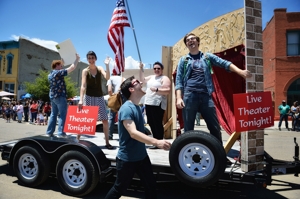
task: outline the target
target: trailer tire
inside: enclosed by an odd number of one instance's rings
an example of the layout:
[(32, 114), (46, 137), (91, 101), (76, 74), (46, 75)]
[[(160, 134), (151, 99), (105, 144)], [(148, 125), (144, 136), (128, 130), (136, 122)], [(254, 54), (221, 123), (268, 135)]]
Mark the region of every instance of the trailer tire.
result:
[(170, 165), (176, 177), (181, 181), (190, 186), (197, 187), (206, 187), (211, 185), (215, 183), (224, 173), (226, 165), (226, 154), (224, 148), (216, 138), (210, 134), (206, 132), (200, 131), (189, 131), (180, 135), (173, 143), (169, 153), (169, 159)]
[(78, 151), (68, 151), (63, 154), (58, 161), (56, 169), (56, 173), (59, 184), (62, 189), (68, 194), (74, 196), (82, 196), (86, 195), (92, 191), (96, 186), (99, 181), (99, 171), (97, 166), (91, 161), (87, 155), (82, 152)]
[(30, 146), (24, 146), (17, 150), (17, 151), (13, 159), (13, 168), (14, 172), (21, 184), (22, 184), (29, 187), (35, 187), (41, 184), (45, 181), (46, 181), (49, 175), (50, 171), (50, 163), (48, 155), (43, 151), (36, 148), (36, 147), (28, 145)]

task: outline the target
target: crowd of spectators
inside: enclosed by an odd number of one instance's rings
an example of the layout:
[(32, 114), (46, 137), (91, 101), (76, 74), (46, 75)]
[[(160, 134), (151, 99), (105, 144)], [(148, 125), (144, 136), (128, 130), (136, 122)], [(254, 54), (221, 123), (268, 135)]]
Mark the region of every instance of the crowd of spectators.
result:
[(49, 102), (43, 102), (42, 100), (26, 99), (17, 101), (13, 99), (8, 101), (4, 101), (0, 103), (0, 116), (8, 122), (13, 121), (17, 121), (18, 123), (27, 122), (31, 124), (43, 125), (47, 125), (47, 120), (51, 113), (51, 106)]

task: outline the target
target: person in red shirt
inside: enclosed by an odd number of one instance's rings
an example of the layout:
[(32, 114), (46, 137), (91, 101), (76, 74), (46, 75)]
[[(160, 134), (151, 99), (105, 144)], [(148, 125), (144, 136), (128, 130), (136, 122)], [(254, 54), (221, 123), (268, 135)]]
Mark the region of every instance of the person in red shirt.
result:
[(38, 108), (38, 103), (37, 105), (36, 101), (33, 100), (31, 106), (30, 105), (31, 119), (31, 123), (33, 123), (33, 119), (36, 123), (37, 122), (37, 118)]
[(48, 120), (49, 115), (50, 117), (51, 111), (51, 107), (49, 103), (50, 102), (45, 102), (45, 104), (43, 108), (43, 112), (46, 116), (46, 120)]

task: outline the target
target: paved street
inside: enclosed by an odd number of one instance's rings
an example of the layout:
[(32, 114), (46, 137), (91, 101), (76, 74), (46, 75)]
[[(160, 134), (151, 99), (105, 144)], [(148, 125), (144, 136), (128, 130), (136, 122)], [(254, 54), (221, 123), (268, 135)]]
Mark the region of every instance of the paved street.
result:
[[(291, 175), (282, 175), (278, 176), (273, 176), (273, 180), (272, 185), (267, 187), (267, 189), (259, 189), (254, 186), (250, 185), (230, 183), (219, 183), (213, 186), (204, 189), (188, 187), (180, 182), (160, 182), (157, 186), (159, 198), (165, 199), (166, 198), (178, 199), (189, 198), (235, 198), (291, 198), (299, 198), (300, 190), (300, 179)], [(62, 193), (56, 179), (51, 177), (42, 185), (36, 188), (29, 188), (19, 185), (17, 179), (5, 161), (0, 160), (0, 199), (13, 198), (17, 199), (30, 198), (42, 198), (46, 199), (57, 198), (73, 198)], [(265, 149), (273, 158), (285, 160), (292, 160), (294, 153), (294, 143), (293, 138), (296, 136), (300, 144), (300, 132), (287, 131), (283, 128), (281, 132), (276, 128), (272, 127), (265, 130)], [(0, 118), (0, 144), (6, 143), (12, 140), (31, 136), (44, 134), (46, 130), (46, 126), (39, 126), (26, 123), (20, 123), (14, 122), (8, 123)], [(100, 183), (93, 192), (84, 198), (103, 198), (112, 185), (113, 179), (106, 183)], [(129, 198), (143, 198), (144, 194), (140, 186), (139, 182), (134, 182), (127, 193), (122, 199)], [(195, 128), (207, 131), (202, 119), (201, 121), (202, 126)], [(225, 143), (229, 136), (223, 131), (223, 140)]]

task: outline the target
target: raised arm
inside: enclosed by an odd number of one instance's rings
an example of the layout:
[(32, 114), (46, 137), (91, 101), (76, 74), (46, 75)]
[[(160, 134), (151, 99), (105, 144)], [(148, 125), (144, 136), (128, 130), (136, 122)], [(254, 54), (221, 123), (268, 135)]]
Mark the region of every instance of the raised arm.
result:
[(143, 68), (144, 66), (142, 62), (140, 62), (139, 68), (140, 66), (139, 77), (141, 82), (145, 83), (149, 82), (147, 81), (152, 77), (150, 76), (145, 77), (144, 74), (144, 69)]
[(107, 80), (111, 79), (110, 78), (110, 69), (109, 68), (110, 58), (108, 57), (107, 56), (104, 62), (104, 63), (106, 67), (106, 71), (101, 67), (99, 67), (100, 70), (102, 74), (105, 78)]
[(78, 107), (80, 111), (82, 108), (83, 103), (83, 99), (86, 89), (86, 78), (88, 71), (87, 73), (87, 69), (84, 69), (82, 72), (81, 86), (80, 91), (80, 99), (78, 103)]
[(71, 66), (66, 69), (68, 74), (75, 70), (80, 59), (79, 53), (78, 55), (76, 52), (76, 58), (73, 64), (71, 64)]
[(109, 96), (112, 96), (114, 93), (112, 89), (112, 82), (110, 78), (107, 83), (108, 88), (108, 92)]

